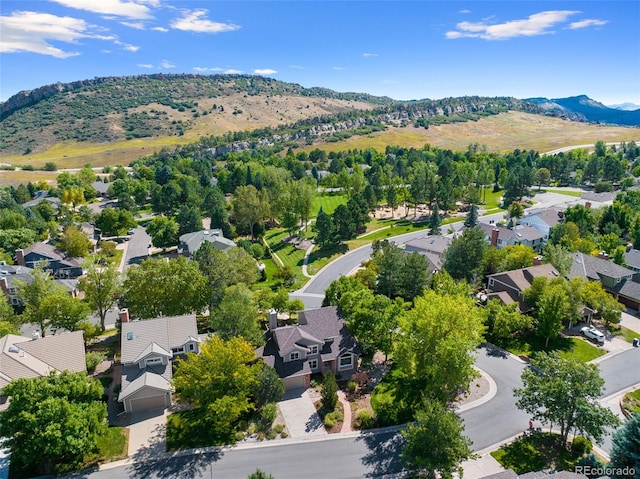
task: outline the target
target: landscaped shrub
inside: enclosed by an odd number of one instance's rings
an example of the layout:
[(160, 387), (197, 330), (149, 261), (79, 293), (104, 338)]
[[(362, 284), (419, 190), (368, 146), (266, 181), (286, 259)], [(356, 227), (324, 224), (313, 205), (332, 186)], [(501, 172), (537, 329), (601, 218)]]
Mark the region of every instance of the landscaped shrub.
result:
[(325, 411), (333, 411), (335, 408), (338, 401), (337, 390), (337, 385), (335, 377), (330, 370), (325, 376), (322, 387), (321, 397), (322, 401), (322, 406)]
[(347, 385), (347, 388), (349, 392), (353, 393), (356, 391), (357, 387), (357, 383), (354, 381), (349, 381)]
[(599, 182), (594, 185), (594, 193), (610, 192), (613, 190), (613, 186), (611, 182), (603, 181)]
[(324, 419), (324, 426), (327, 428), (331, 428), (335, 426), (336, 422), (333, 413), (330, 413), (326, 415)]
[(284, 424), (278, 424), (274, 426), (273, 429), (276, 433), (280, 434), (284, 431), (285, 427)]
[(97, 352), (90, 352), (85, 354), (85, 358), (87, 370), (90, 374), (94, 372), (96, 368), (105, 358), (104, 354)]
[(593, 446), (590, 440), (582, 436), (576, 436), (573, 440), (571, 446), (571, 451), (577, 455), (582, 455), (590, 453), (593, 447)]
[(261, 433), (258, 433), (257, 438), (259, 441), (263, 441), (265, 438), (265, 434), (263, 432), (259, 432)]
[(343, 422), (344, 420), (344, 416), (341, 410), (335, 410), (333, 413), (336, 422)]
[(235, 438), (236, 442), (244, 440), (245, 436), (245, 435), (243, 432), (239, 431), (235, 433)]
[(278, 434), (274, 429), (270, 429), (266, 434), (265, 436), (267, 440), (272, 440), (276, 438)]
[(280, 437), (283, 438), (289, 437), (288, 436), (288, 434), (284, 431), (283, 431), (280, 433)]
[(358, 410), (355, 424), (356, 428), (364, 429), (368, 429), (374, 427), (375, 423), (375, 418), (373, 418), (370, 412), (366, 409)]
[(266, 426), (270, 426), (275, 420), (277, 416), (277, 407), (275, 403), (270, 403), (265, 405), (262, 409), (261, 414), (261, 418), (263, 422)]

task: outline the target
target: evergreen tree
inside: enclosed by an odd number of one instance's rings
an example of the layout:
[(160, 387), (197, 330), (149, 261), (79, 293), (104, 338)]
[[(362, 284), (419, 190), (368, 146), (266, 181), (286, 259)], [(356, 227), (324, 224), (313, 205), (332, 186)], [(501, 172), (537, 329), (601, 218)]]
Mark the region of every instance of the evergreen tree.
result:
[[(613, 437), (612, 447), (610, 456), (611, 460), (609, 466), (613, 468), (623, 468), (627, 467), (634, 468), (636, 472), (635, 477), (637, 479), (640, 475), (640, 414), (636, 414), (615, 433)], [(614, 477), (626, 477), (622, 475), (614, 475)]]
[(437, 235), (441, 234), (440, 224), (441, 226), (441, 220), (437, 203), (433, 203), (432, 210), (429, 219), (429, 228), (430, 226), (429, 233), (431, 235)]
[(325, 375), (322, 387), (321, 398), (322, 405), (325, 411), (330, 412), (334, 410), (336, 406), (338, 401), (337, 388), (337, 383), (334, 374), (329, 370)]
[(478, 210), (476, 205), (472, 204), (464, 222), (464, 226), (467, 228), (471, 228), (477, 226), (478, 224)]
[(329, 248), (335, 246), (338, 241), (336, 229), (333, 220), (330, 215), (324, 212), (321, 206), (319, 211), (313, 228), (316, 233), (315, 242), (322, 248)]

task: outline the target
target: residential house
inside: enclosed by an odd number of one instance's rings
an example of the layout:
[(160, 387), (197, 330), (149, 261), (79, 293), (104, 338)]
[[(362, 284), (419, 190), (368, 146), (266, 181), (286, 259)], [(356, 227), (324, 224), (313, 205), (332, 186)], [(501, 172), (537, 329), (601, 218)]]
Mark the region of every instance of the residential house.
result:
[(273, 309), (269, 318), (269, 328), (266, 334), (266, 345), (256, 350), (256, 355), (263, 359), (265, 363), (274, 368), (283, 382), (287, 390), (309, 387), (311, 374), (332, 371), (337, 377), (348, 379), (357, 372), (360, 351), (356, 341), (350, 333), (336, 306), (331, 306), (323, 308), (299, 312), (299, 324), (295, 325), (278, 327), (276, 313)]
[(121, 362), (123, 366), (121, 390), (118, 400), (123, 403), (126, 412), (134, 413), (156, 408), (166, 408), (172, 404), (171, 392), (172, 360), (189, 352), (199, 354), (202, 337), (198, 335), (195, 314), (138, 321), (130, 321), (128, 311), (124, 308), (120, 313), (121, 326)]
[(57, 211), (61, 205), (61, 200), (56, 197), (50, 196), (48, 190), (40, 190), (35, 193), (35, 198), (21, 205), (26, 208), (37, 206), (40, 202), (45, 201), (49, 202)]
[(488, 277), (488, 290), (487, 299), (499, 299), (504, 304), (518, 303), (521, 312), (526, 313), (532, 311), (532, 305), (526, 302), (522, 293), (532, 285), (534, 278), (541, 277), (545, 277), (550, 280), (559, 277), (560, 273), (550, 264), (541, 264), (525, 268), (493, 274)]
[(209, 242), (213, 244), (216, 249), (224, 251), (237, 245), (232, 240), (225, 238), (221, 229), (210, 229), (184, 234), (179, 237), (178, 253), (188, 256), (192, 256), (200, 247), (205, 242)]
[(629, 245), (626, 249), (624, 259), (625, 257), (625, 263), (627, 268), (635, 272), (633, 277), (634, 281), (640, 282), (640, 250), (634, 249)]
[[(30, 284), (33, 280), (33, 269), (23, 266), (8, 265), (4, 262), (0, 262), (0, 288), (7, 298), (9, 303), (19, 312), (24, 308), (24, 304), (18, 293), (19, 287), (15, 280)], [(74, 279), (56, 279), (55, 282), (64, 287), (72, 297), (76, 298), (79, 294), (78, 285), (78, 280)]]
[(489, 245), (500, 249), (507, 246), (522, 245), (528, 246), (539, 252), (544, 244), (545, 240), (545, 236), (534, 227), (526, 225), (518, 225), (511, 229), (493, 224), (490, 225), (479, 222), (478, 226), (484, 231), (486, 240)]
[(531, 213), (520, 219), (519, 224), (533, 227), (543, 234), (544, 241), (546, 241), (550, 238), (553, 228), (562, 221), (563, 214), (563, 210), (556, 208), (546, 208), (546, 209)]
[(98, 180), (93, 182), (92, 181), (91, 185), (96, 191), (97, 196), (103, 198), (107, 198), (108, 196), (108, 189), (111, 184), (112, 183), (106, 183), (102, 181)]
[(67, 257), (61, 252), (57, 250), (51, 245), (47, 243), (38, 242), (25, 249), (20, 249), (16, 250), (16, 261), (17, 265), (34, 268), (39, 264), (44, 264), (46, 270), (50, 271), (55, 278), (75, 278), (83, 274), (82, 259), (78, 258)]
[(52, 335), (41, 338), (36, 331), (32, 338), (14, 335), (10, 334), (0, 338), (0, 390), (14, 380), (20, 378), (36, 378), (48, 375), (53, 371), (60, 372), (66, 370), (74, 372), (86, 372), (85, 351), (83, 335), (83, 331), (76, 331), (56, 335)]
[(418, 238), (405, 243), (405, 251), (408, 253), (416, 252), (426, 257), (431, 271), (441, 270), (444, 258), (444, 254), (451, 242), (453, 238), (439, 235), (432, 235)]
[(640, 310), (640, 283), (633, 280), (635, 273), (632, 269), (626, 268), (615, 263), (603, 257), (596, 257), (581, 253), (573, 253), (573, 261), (570, 273), (570, 277), (581, 277), (593, 281), (599, 281), (605, 290), (612, 294), (619, 302), (627, 306), (636, 310)]

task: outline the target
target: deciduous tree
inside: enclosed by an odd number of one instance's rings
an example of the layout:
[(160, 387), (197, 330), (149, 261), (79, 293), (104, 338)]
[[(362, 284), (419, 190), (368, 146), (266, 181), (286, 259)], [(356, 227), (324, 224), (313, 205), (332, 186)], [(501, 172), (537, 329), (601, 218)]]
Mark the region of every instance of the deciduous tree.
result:
[(149, 258), (137, 266), (129, 267), (123, 286), (124, 294), (123, 301), (132, 316), (143, 319), (179, 315), (201, 311), (207, 303), (206, 298), (206, 280), (200, 271), (196, 262), (188, 260), (181, 255), (177, 259), (169, 260)]
[(84, 299), (90, 307), (92, 311), (96, 312), (100, 318), (100, 327), (103, 332), (105, 329), (105, 320), (107, 312), (116, 304), (121, 285), (119, 273), (115, 266), (109, 263), (104, 265), (96, 258), (91, 258), (85, 262), (84, 267), (87, 273), (79, 280), (79, 289), (84, 292)]
[(68, 226), (64, 231), (57, 246), (62, 251), (66, 252), (71, 257), (83, 257), (88, 254), (91, 243), (85, 233), (79, 228), (75, 226)]
[(426, 401), (417, 412), (415, 422), (409, 424), (406, 430), (401, 433), (406, 442), (402, 452), (402, 458), (408, 468), (418, 472), (430, 479), (442, 478), (447, 479), (452, 479), (457, 472), (458, 477), (462, 477), (462, 469), (460, 463), (473, 457), (470, 439), (463, 435), (464, 427), (461, 420), (454, 411), (448, 410), (439, 401)]
[(12, 470), (15, 468), (27, 476), (66, 472), (82, 464), (85, 455), (95, 450), (97, 438), (107, 430), (106, 406), (101, 400), (103, 388), (98, 381), (86, 377), (85, 373), (61, 372), (40, 378), (16, 379), (3, 389), (3, 394), (11, 398), (8, 409), (0, 413), (0, 434), (4, 439), (3, 444), (11, 453)]
[(211, 312), (210, 325), (216, 334), (225, 340), (237, 337), (242, 337), (256, 347), (263, 343), (263, 332), (258, 322), (258, 315), (257, 306), (254, 301), (252, 292), (245, 284), (236, 284), (225, 289), (223, 297), (217, 309)]
[(523, 387), (514, 390), (514, 395), (518, 398), (517, 407), (529, 413), (534, 420), (541, 421), (560, 428), (560, 438), (562, 445), (566, 446), (569, 434), (573, 431), (591, 438), (600, 443), (608, 427), (616, 427), (620, 421), (613, 412), (598, 402), (604, 390), (604, 380), (600, 377), (597, 365), (584, 363), (571, 359), (564, 359), (554, 352), (550, 353), (540, 352), (531, 361), (531, 368), (525, 369), (522, 374)]
[(444, 263), (444, 269), (456, 280), (464, 279), (473, 284), (478, 278), (481, 273), (483, 253), (487, 247), (484, 231), (477, 227), (465, 229), (461, 235), (453, 239), (445, 254)]
[(416, 390), (426, 397), (446, 404), (453, 400), (456, 394), (467, 389), (471, 380), (476, 374), (473, 368), (474, 359), (470, 354), (481, 341), (484, 330), (484, 311), (476, 307), (468, 296), (440, 294), (428, 289), (423, 296), (416, 298), (413, 308), (399, 317), (399, 331), (395, 343), (395, 356), (397, 365), (407, 378), (417, 386)]

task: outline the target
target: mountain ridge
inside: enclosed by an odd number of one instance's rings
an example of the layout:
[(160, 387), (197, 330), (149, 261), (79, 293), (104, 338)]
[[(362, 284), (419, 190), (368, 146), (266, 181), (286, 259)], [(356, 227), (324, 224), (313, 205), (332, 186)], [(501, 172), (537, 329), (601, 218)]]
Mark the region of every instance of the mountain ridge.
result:
[(571, 97), (550, 99), (543, 97), (528, 98), (524, 100), (534, 103), (550, 114), (555, 114), (559, 116), (563, 116), (571, 120), (613, 124), (628, 126), (640, 126), (640, 109), (630, 111), (611, 108), (599, 102), (594, 100), (583, 94)]

